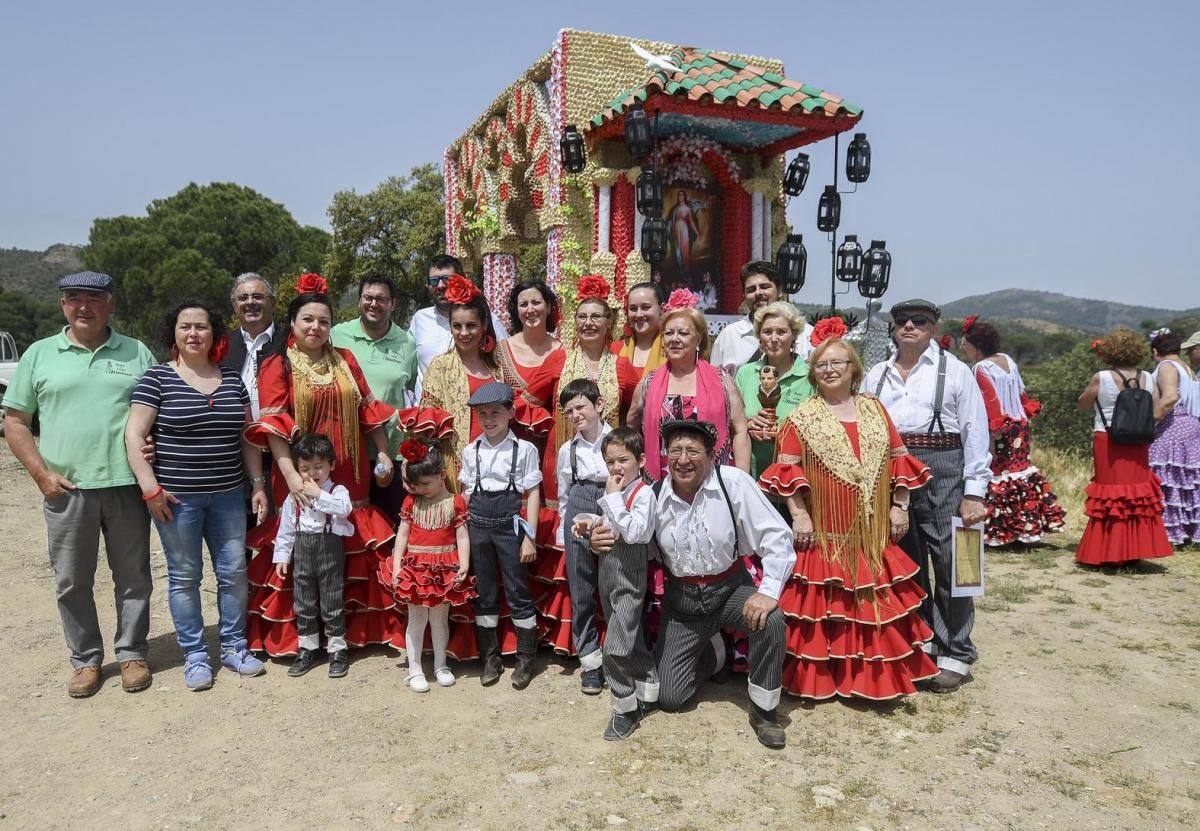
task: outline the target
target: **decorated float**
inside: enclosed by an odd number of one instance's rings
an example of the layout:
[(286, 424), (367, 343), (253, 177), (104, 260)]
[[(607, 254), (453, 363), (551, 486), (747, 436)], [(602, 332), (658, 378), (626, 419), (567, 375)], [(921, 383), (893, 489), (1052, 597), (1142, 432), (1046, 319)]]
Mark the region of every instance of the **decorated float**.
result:
[[(517, 276), (519, 256), (544, 247), (546, 280), (570, 305), (580, 276), (602, 274), (623, 300), (627, 287), (643, 281), (661, 282), (667, 290), (686, 286), (707, 299), (708, 311), (731, 316), (741, 304), (739, 268), (750, 259), (775, 259), (791, 293), (803, 286), (808, 256), (802, 233), (791, 234), (785, 218), (786, 199), (803, 191), (810, 171), (807, 154), (797, 153), (788, 164), (785, 153), (854, 130), (864, 111), (830, 91), (785, 77), (782, 61), (569, 29), (561, 31), (549, 52), (529, 66), (445, 152), (447, 249), (483, 274), (484, 291), (493, 309), (500, 311)], [(840, 207), (836, 147), (834, 181), (822, 194), (814, 243), (829, 251), (831, 284), (857, 283), (863, 296), (878, 298), (886, 288), (891, 259), (880, 241), (864, 252), (854, 236), (837, 241)], [(852, 183), (867, 180), (871, 149), (860, 132), (846, 150), (846, 175)]]

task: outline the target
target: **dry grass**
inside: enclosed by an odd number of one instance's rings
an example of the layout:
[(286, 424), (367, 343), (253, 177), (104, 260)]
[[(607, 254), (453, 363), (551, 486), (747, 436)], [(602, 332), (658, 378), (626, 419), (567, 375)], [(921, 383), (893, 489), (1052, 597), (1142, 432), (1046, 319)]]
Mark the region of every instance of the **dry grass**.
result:
[(1071, 539), (1073, 544), (1081, 536), (1086, 523), (1086, 517), (1083, 513), (1085, 490), (1093, 474), (1092, 460), (1079, 454), (1047, 448), (1043, 449), (1035, 443), (1032, 454), (1032, 461), (1045, 475), (1058, 499), (1059, 503), (1066, 511), (1065, 535)]

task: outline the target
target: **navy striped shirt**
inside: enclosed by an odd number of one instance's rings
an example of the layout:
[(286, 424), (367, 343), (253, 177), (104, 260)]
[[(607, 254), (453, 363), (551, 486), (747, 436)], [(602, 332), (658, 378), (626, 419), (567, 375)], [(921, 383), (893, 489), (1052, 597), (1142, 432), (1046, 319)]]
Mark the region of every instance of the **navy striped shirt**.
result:
[(158, 410), (152, 433), (157, 457), (153, 467), (158, 482), (167, 490), (176, 493), (217, 493), (240, 487), (243, 481), (243, 464), (241, 452), (241, 436), (246, 423), (245, 408), (249, 406), (249, 396), (237, 370), (221, 366), (222, 381), (213, 395), (205, 395), (184, 381), (169, 362), (148, 368), (132, 394), (132, 401)]

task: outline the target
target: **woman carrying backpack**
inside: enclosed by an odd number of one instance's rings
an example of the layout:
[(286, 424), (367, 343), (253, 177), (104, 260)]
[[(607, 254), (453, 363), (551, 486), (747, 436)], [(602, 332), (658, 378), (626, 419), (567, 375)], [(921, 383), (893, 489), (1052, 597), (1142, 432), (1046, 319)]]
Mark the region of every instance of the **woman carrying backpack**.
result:
[(1076, 561), (1087, 565), (1119, 565), (1139, 560), (1169, 556), (1173, 553), (1163, 521), (1164, 500), (1160, 483), (1149, 467), (1150, 444), (1154, 438), (1154, 417), (1158, 410), (1158, 396), (1151, 375), (1138, 367), (1148, 358), (1144, 341), (1131, 330), (1122, 328), (1093, 344), (1094, 351), (1107, 368), (1094, 374), (1078, 401), (1080, 410), (1096, 412), (1093, 444), (1094, 476), (1086, 491), (1085, 510), (1089, 520), (1077, 550)]
[(1158, 430), (1149, 454), (1151, 468), (1160, 481), (1165, 501), (1164, 522), (1170, 542), (1175, 546), (1200, 542), (1200, 417), (1200, 385), (1190, 367), (1180, 359), (1181, 336), (1166, 328), (1151, 333), (1150, 342), (1156, 366), (1153, 376), (1158, 399)]

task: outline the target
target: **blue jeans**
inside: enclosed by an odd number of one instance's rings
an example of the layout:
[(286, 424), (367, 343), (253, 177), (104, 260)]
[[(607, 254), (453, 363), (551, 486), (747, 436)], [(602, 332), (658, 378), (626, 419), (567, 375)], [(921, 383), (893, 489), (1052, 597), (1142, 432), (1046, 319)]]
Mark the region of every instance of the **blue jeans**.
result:
[(203, 568), (202, 543), (207, 543), (217, 580), (217, 597), (219, 616), (219, 640), (222, 648), (232, 648), (245, 637), (246, 613), (248, 596), (247, 565), (245, 553), (246, 518), (243, 490), (239, 487), (221, 493), (175, 494), (181, 504), (170, 506), (174, 517), (171, 522), (155, 522), (163, 547), (167, 565), (169, 590), (168, 599), (179, 645), (185, 655), (206, 651), (200, 593)]

